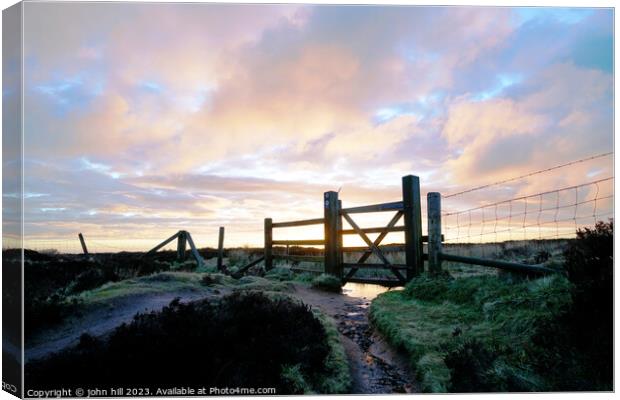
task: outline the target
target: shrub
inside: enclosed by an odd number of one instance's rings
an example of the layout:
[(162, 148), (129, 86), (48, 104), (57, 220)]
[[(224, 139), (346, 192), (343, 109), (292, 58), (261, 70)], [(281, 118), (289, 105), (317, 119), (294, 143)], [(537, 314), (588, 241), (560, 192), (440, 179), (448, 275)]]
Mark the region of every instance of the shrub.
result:
[(78, 293), (98, 287), (108, 282), (113, 282), (118, 280), (118, 276), (110, 269), (88, 269), (77, 276), (67, 287), (67, 293), (70, 294)]
[(76, 298), (70, 300), (60, 291), (46, 297), (35, 297), (29, 296), (25, 298), (24, 307), (25, 332), (29, 334), (41, 328), (57, 324), (76, 311), (80, 303)]
[(83, 388), (139, 384), (139, 386), (162, 387), (196, 386), (215, 387), (276, 387), (278, 394), (302, 392), (321, 381), (326, 371), (325, 365), (329, 350), (326, 333), (320, 321), (315, 318), (309, 307), (284, 298), (272, 300), (259, 292), (233, 294), (214, 304), (205, 300), (184, 304), (176, 300), (159, 312), (137, 315), (131, 323), (120, 326), (108, 338), (100, 339), (84, 336), (77, 346), (43, 360), (32, 362), (26, 365), (26, 384), (30, 389), (56, 388), (59, 381), (68, 388), (79, 386)]
[(336, 277), (332, 275), (328, 274), (322, 274), (317, 277), (313, 279), (311, 284), (314, 288), (325, 291), (339, 293), (342, 291), (342, 284), (340, 280)]
[(573, 333), (575, 345), (579, 353), (586, 357), (587, 370), (592, 376), (590, 378), (607, 390), (611, 390), (613, 379), (613, 219), (608, 222), (598, 222), (593, 229), (585, 228), (577, 231), (577, 239), (570, 244), (564, 253), (565, 261), (565, 268), (568, 273), (568, 278), (576, 286), (573, 295), (573, 307), (567, 318), (568, 329)]

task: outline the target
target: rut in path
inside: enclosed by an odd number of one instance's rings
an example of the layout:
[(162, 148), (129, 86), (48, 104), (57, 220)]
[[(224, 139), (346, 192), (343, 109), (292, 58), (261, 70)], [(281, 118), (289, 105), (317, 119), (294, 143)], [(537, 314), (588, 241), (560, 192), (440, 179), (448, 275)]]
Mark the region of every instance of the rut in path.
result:
[(348, 358), (353, 381), (352, 394), (381, 394), (418, 392), (414, 376), (408, 365), (406, 358), (398, 353), (376, 332), (370, 327), (368, 319), (368, 311), (369, 301), (363, 298), (350, 297), (342, 294), (333, 294), (315, 290), (299, 285), (295, 285), (295, 295), (307, 304), (317, 308), (334, 319), (338, 325), (338, 330)]

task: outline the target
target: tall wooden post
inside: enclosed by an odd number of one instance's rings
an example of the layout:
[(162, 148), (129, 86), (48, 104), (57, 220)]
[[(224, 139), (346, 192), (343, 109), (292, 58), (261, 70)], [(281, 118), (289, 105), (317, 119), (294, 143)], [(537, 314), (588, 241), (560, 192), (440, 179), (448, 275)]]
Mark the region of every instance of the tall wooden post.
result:
[(441, 261), (440, 254), (442, 250), (441, 233), (441, 194), (436, 192), (431, 192), (427, 194), (428, 242), (428, 260), (429, 272), (436, 274), (441, 271)]
[(79, 233), (78, 235), (81, 245), (83, 252), (83, 254), (87, 255), (89, 254), (87, 249), (85, 241), (83, 236), (82, 233)]
[(405, 255), (407, 267), (407, 281), (423, 272), (424, 268), (423, 259), (421, 212), (420, 182), (417, 176), (408, 175), (402, 178), (403, 206), (405, 233)]
[(219, 227), (218, 244), (218, 250), (217, 267), (218, 271), (221, 271), (223, 267), (224, 245), (224, 231), (225, 231), (224, 227)]
[(272, 226), (272, 218), (265, 218), (264, 223), (264, 256), (265, 268), (268, 272), (273, 266), (272, 247), (273, 243)]
[(340, 212), (342, 209), (342, 201), (338, 199), (338, 256), (338, 260), (341, 271), (340, 273), (341, 279), (344, 275), (344, 271), (342, 267), (344, 260), (344, 254), (341, 249), (345, 246), (343, 244), (343, 240), (344, 234), (343, 236), (341, 232), (343, 228), (343, 218)]
[(180, 231), (177, 240), (177, 260), (182, 261), (186, 260), (186, 250), (187, 236), (185, 231)]
[(338, 230), (339, 226), (339, 222), (338, 193), (333, 191), (324, 192), (324, 249), (325, 273), (330, 274), (342, 279), (342, 267), (340, 262), (339, 247), (339, 234)]

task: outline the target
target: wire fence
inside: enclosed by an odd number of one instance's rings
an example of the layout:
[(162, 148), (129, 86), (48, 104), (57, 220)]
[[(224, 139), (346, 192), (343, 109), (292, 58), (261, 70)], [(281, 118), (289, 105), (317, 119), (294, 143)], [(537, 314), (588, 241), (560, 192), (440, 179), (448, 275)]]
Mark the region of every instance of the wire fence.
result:
[(491, 241), (497, 242), (515, 240), (562, 238), (574, 237), (576, 230), (584, 226), (591, 226), (603, 218), (613, 215), (611, 204), (614, 198), (611, 183), (613, 176), (604, 179), (564, 188), (504, 200), (459, 211), (443, 213), (442, 217), (445, 243), (479, 243)]
[[(532, 249), (549, 253), (559, 253), (566, 240), (575, 238), (577, 230), (587, 227), (592, 227), (599, 221), (606, 221), (614, 216), (614, 177), (610, 176), (560, 188), (500, 199), (496, 201), (484, 201), (485, 193), (493, 193), (487, 198), (497, 198), (497, 193), (511, 192), (510, 184), (553, 171), (560, 171), (565, 175), (569, 167), (610, 156), (614, 153), (605, 153), (568, 163), (450, 194), (443, 197), (442, 229), (445, 251), (452, 254), (491, 258), (506, 258), (506, 254), (521, 248), (521, 256), (526, 256)], [(467, 201), (467, 197), (476, 197)], [(466, 208), (461, 205), (470, 204)], [(462, 209), (454, 209), (460, 205)]]

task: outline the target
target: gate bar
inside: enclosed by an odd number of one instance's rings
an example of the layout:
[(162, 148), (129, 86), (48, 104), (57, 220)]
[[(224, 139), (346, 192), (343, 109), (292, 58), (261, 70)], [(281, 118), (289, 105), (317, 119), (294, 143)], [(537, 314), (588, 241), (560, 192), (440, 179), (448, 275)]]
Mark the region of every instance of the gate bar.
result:
[(343, 263), (343, 268), (366, 269), (366, 268), (371, 269), (392, 269), (405, 270), (408, 266), (405, 264), (391, 264), (387, 265), (382, 263)]
[(398, 211), (403, 209), (403, 204), (402, 200), (397, 202), (383, 203), (379, 204), (348, 208), (340, 210), (341, 212), (345, 212), (349, 214), (358, 213), (382, 212), (387, 211)]
[[(361, 231), (365, 233), (378, 233), (401, 232), (405, 230), (405, 226), (398, 226), (394, 227), (382, 227), (364, 228), (360, 228)], [(353, 229), (347, 229), (339, 231), (343, 235), (354, 235), (359, 233)]]
[(322, 224), (324, 223), (324, 218), (316, 218), (318, 219), (313, 219), (293, 221), (282, 222), (272, 223), (272, 228), (276, 228), (295, 227), (302, 226)]
[(272, 245), (279, 245), (298, 246), (302, 246), (307, 245), (305, 246), (318, 245), (324, 245), (326, 241), (322, 240), (272, 240)]

